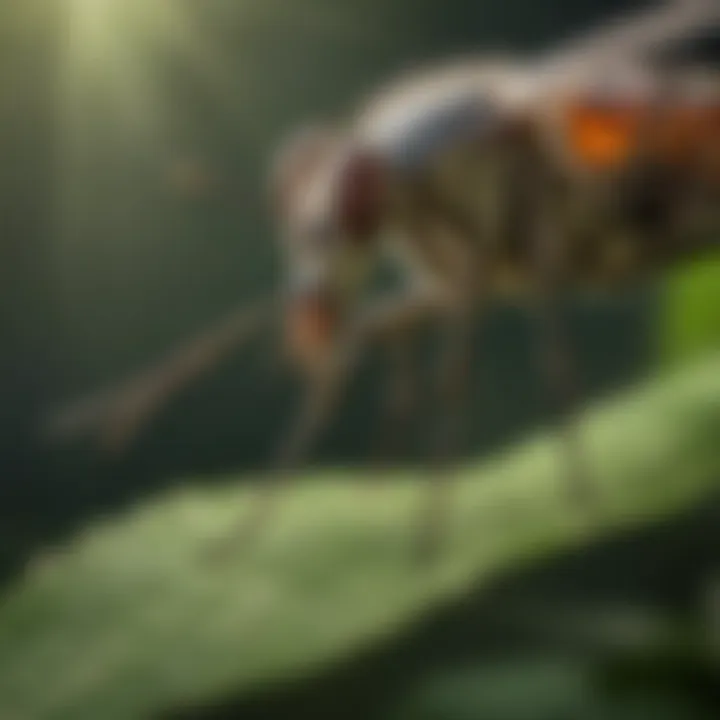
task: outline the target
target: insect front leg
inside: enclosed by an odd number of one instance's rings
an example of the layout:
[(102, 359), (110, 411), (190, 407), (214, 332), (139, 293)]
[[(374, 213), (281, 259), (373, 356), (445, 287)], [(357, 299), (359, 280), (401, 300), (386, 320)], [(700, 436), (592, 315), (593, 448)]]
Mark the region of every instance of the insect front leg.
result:
[(231, 545), (251, 543), (271, 520), (275, 511), (280, 492), (290, 477), (301, 465), (313, 445), (329, 423), (364, 347), (359, 338), (353, 338), (341, 343), (326, 365), (308, 381), (300, 409), (291, 423), (289, 431), (274, 456), (270, 473), (256, 488), (248, 516), (231, 538), (224, 541), (220, 550), (227, 550)]
[(292, 423), (289, 432), (275, 455), (270, 477), (258, 485), (249, 516), (229, 542), (223, 542), (223, 550), (234, 544), (252, 541), (271, 519), (281, 490), (291, 475), (303, 461), (307, 453), (329, 422), (345, 389), (350, 376), (370, 343), (388, 341), (408, 332), (430, 317), (439, 305), (433, 294), (423, 292), (405, 292), (401, 297), (381, 301), (366, 310), (322, 370), (310, 379), (300, 411)]

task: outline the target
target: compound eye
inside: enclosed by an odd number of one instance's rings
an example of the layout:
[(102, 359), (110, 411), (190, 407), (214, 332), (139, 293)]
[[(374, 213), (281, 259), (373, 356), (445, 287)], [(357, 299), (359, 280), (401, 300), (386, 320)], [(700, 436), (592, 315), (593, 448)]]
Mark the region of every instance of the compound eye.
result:
[(370, 238), (376, 231), (380, 223), (381, 208), (385, 185), (385, 169), (383, 163), (370, 152), (356, 151), (347, 157), (340, 168), (336, 188), (336, 209), (339, 225), (347, 235), (355, 241), (362, 242)]

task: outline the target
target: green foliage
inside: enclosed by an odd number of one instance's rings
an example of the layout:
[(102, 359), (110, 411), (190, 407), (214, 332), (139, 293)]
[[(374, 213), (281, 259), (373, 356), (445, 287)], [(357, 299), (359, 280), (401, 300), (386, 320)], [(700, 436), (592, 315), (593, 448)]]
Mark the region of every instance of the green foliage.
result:
[(470, 668), (447, 677), (437, 679), (425, 686), (397, 712), (396, 720), (668, 720), (710, 720), (710, 715), (696, 708), (691, 702), (665, 697), (660, 693), (649, 693), (632, 696), (615, 696), (599, 692), (594, 679), (595, 669), (591, 664), (574, 658), (562, 659), (543, 659), (522, 663), (502, 663)]
[(711, 349), (720, 346), (720, 257), (697, 263), (676, 273), (668, 282), (665, 295), (664, 318), (661, 325), (663, 357), (673, 362), (683, 361), (699, 355)]
[[(288, 491), (276, 520), (253, 549), (231, 547), (224, 560), (208, 553), (231, 537), (249, 501), (248, 489), (233, 484), (211, 490), (194, 484), (89, 528), (67, 544), (39, 557), (5, 597), (0, 610), (0, 717), (18, 720), (133, 720), (162, 708), (226, 692), (248, 690), (260, 681), (304, 676), (364, 646), (397, 633), (435, 606), (461, 596), (499, 571), (693, 505), (712, 491), (720, 466), (720, 357), (716, 355), (690, 370), (665, 379), (592, 413), (587, 422), (588, 460), (601, 490), (601, 510), (592, 522), (569, 510), (558, 467), (560, 447), (555, 439), (538, 438), (504, 456), (460, 469), (445, 552), (433, 573), (419, 571), (410, 556), (419, 488), (414, 472), (395, 472), (370, 483), (358, 471), (318, 474)], [(574, 693), (575, 681), (558, 674), (557, 685)]]
[[(718, 700), (717, 691), (720, 668), (713, 618), (701, 613), (691, 619), (665, 616), (648, 607), (632, 609), (615, 608), (602, 610), (597, 608), (585, 613), (581, 624), (567, 623), (564, 631), (576, 639), (576, 651), (540, 652), (529, 658), (490, 661), (466, 666), (425, 679), (399, 702), (391, 720), (570, 720), (710, 720), (717, 717)], [(580, 635), (595, 635), (594, 647), (578, 650)], [(537, 618), (533, 624), (543, 626), (545, 618)], [(597, 632), (609, 620), (611, 625)]]

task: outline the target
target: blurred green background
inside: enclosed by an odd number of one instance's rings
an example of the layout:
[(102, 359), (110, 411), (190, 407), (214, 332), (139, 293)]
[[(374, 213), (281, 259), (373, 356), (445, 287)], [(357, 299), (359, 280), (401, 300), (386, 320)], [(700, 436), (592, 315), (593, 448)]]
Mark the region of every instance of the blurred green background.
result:
[[(263, 185), (266, 159), (280, 136), (300, 121), (337, 114), (389, 76), (419, 62), (484, 50), (533, 51), (619, 11), (651, 3), (620, 0), (278, 0), (8, 0), (0, 5), (0, 309), (0, 577), (9, 589), (20, 580), (25, 564), (48, 546), (76, 536), (87, 524), (195, 478), (191, 485), (238, 484), (246, 471), (262, 465), (290, 414), (296, 390), (290, 381), (268, 370), (266, 341), (228, 362), (175, 398), (128, 456), (110, 465), (88, 446), (49, 449), (37, 444), (37, 422), (51, 407), (132, 373), (242, 301), (257, 296), (273, 285), (278, 270)], [(591, 399), (630, 386), (668, 366), (691, 364), (720, 343), (720, 265), (711, 260), (595, 304), (567, 308), (586, 395)], [(547, 403), (532, 350), (532, 320), (510, 307), (491, 317), (477, 365), (468, 458), (510, 446), (547, 421)], [(324, 441), (317, 460), (356, 467), (367, 457), (377, 406), (377, 358), (356, 382), (341, 417)], [(684, 582), (687, 562), (669, 563), (665, 583)], [(539, 686), (573, 683), (554, 665)], [(404, 460), (418, 460), (424, 441), (419, 426)], [(598, 553), (597, 573), (616, 564), (618, 555)], [(576, 717), (579, 711), (555, 709), (541, 717)], [(679, 532), (677, 544), (706, 545)], [(717, 43), (707, 42), (702, 51), (717, 57)], [(473, 709), (468, 717), (496, 717)], [(441, 710), (417, 717), (446, 717)], [(401, 652), (397, 663), (413, 663)]]

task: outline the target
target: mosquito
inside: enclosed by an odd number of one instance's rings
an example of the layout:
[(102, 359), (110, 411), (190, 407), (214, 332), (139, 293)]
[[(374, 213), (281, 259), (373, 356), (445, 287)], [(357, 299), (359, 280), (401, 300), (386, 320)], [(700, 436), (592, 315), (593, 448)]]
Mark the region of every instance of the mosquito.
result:
[[(436, 379), (441, 403), (434, 452), (438, 465), (424, 501), (418, 545), (423, 555), (434, 552), (440, 542), (448, 505), (446, 477), (457, 447), (471, 358), (470, 335), (485, 312), (499, 299), (526, 303), (537, 317), (539, 354), (560, 415), (567, 448), (567, 488), (572, 498), (593, 503), (597, 488), (583, 468), (576, 415), (578, 392), (570, 348), (558, 304), (564, 291), (610, 290), (717, 248), (720, 219), (720, 74), (703, 67), (666, 67), (655, 55), (694, 32), (720, 26), (720, 6), (713, 0), (678, 0), (594, 30), (545, 55), (529, 59), (473, 57), (416, 71), (384, 86), (340, 119), (300, 127), (280, 146), (271, 163), (269, 187), (285, 271), (278, 293), (268, 301), (242, 308), (143, 375), (83, 403), (72, 405), (53, 418), (52, 432), (67, 439), (92, 430), (115, 453), (126, 449), (142, 427), (179, 389), (270, 322), (281, 323), (285, 349), (306, 380), (307, 396), (277, 455), (278, 478), (296, 468), (330, 420), (350, 376), (368, 347), (376, 343), (394, 346), (387, 415), (397, 425), (411, 410), (409, 343), (423, 323), (438, 322), (445, 335)], [(405, 280), (395, 295), (366, 299), (373, 272), (384, 261), (396, 264)], [(264, 483), (252, 526), (267, 521), (276, 483)]]

